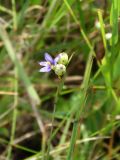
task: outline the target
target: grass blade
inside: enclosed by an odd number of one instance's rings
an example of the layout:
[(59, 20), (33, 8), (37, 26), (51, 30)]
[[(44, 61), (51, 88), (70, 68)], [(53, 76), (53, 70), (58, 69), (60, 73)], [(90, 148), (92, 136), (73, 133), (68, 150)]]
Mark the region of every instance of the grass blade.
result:
[(117, 43), (118, 39), (118, 23), (119, 11), (120, 1), (118, 0), (113, 0), (112, 3), (111, 11), (110, 18), (110, 23), (112, 27), (112, 45), (115, 45)]
[(25, 86), (29, 96), (31, 99), (32, 100), (36, 103), (34, 104), (38, 104), (40, 103), (40, 99), (36, 91), (32, 85), (28, 77), (25, 72), (23, 67), (20, 61), (18, 60), (13, 48), (9, 38), (6, 31), (5, 30), (1, 25), (0, 28), (0, 35), (3, 41), (7, 51), (11, 59), (18, 71), (19, 77), (23, 82)]
[[(89, 58), (87, 64), (85, 73), (83, 82), (82, 86), (83, 90), (81, 90), (79, 94), (79, 98), (78, 100), (79, 102), (77, 104), (77, 108), (76, 106), (77, 110), (75, 118), (76, 116), (76, 122), (74, 124), (72, 134), (70, 145), (69, 152), (68, 150), (67, 160), (72, 160), (72, 156), (73, 154), (74, 148), (78, 134), (77, 130), (78, 132), (79, 123), (78, 123), (80, 118), (83, 111), (83, 109), (86, 99), (87, 90), (89, 86), (89, 82), (92, 65), (93, 61), (92, 51), (89, 55)], [(79, 109), (79, 113), (78, 111)]]

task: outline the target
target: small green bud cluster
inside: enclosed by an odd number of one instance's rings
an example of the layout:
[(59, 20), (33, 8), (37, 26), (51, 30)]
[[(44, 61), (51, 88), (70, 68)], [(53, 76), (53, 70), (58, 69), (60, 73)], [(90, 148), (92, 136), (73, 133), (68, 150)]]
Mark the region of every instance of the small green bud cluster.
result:
[(55, 74), (59, 75), (57, 76), (59, 77), (63, 76), (65, 74), (66, 70), (66, 65), (67, 65), (69, 60), (68, 57), (67, 53), (63, 52), (59, 54), (59, 59), (57, 63), (54, 67)]
[(64, 52), (59, 54), (60, 57), (58, 63), (60, 64), (67, 65), (68, 63), (68, 57), (67, 53)]
[(66, 72), (66, 68), (65, 65), (61, 64), (57, 64), (55, 67), (54, 72), (55, 70), (55, 74), (57, 74), (59, 76), (65, 75), (63, 74)]

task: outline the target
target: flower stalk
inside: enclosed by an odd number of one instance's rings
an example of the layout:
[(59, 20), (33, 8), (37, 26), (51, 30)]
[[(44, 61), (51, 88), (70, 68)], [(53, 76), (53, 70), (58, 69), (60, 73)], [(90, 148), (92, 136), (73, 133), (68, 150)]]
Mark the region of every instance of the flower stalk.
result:
[(49, 151), (50, 153), (50, 147), (53, 136), (52, 137), (54, 123), (55, 115), (58, 99), (59, 96), (64, 84), (65, 75), (66, 71), (66, 66), (68, 65), (69, 61), (67, 53), (63, 52), (64, 53), (57, 54), (59, 55), (54, 58), (54, 59), (47, 53), (46, 52), (44, 56), (45, 60), (46, 61), (42, 61), (38, 63), (43, 67), (38, 71), (43, 72), (50, 72), (52, 69), (54, 72), (58, 77), (60, 81), (56, 91), (54, 102), (53, 111), (52, 118), (52, 122), (51, 120), (52, 125), (50, 133), (50, 137), (48, 141), (46, 155), (44, 151), (43, 153), (43, 160), (49, 160), (50, 158)]
[(53, 137), (52, 135), (54, 126), (55, 114), (58, 100), (60, 94), (62, 90), (64, 83), (64, 79), (66, 78), (62, 77), (64, 78), (61, 78), (58, 86), (56, 92), (54, 102), (53, 112), (52, 117), (51, 123), (52, 125), (50, 133), (50, 137), (47, 146), (48, 144), (47, 153), (46, 151), (46, 156), (45, 156), (47, 159), (48, 160), (50, 159), (50, 154), (49, 156), (51, 142)]

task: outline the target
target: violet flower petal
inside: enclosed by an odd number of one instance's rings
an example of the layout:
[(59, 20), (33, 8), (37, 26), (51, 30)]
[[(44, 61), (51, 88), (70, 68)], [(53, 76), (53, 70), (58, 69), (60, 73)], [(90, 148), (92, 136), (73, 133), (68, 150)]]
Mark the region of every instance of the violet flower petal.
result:
[(54, 61), (52, 57), (47, 53), (45, 53), (45, 60), (51, 63), (52, 65), (54, 62)]
[(60, 55), (56, 55), (58, 56), (54, 59), (54, 65), (56, 65), (60, 58)]
[(49, 72), (51, 69), (50, 65), (49, 67), (47, 66), (42, 68), (38, 71), (43, 72)]
[(38, 63), (42, 66), (47, 66), (48, 64), (46, 61), (42, 61)]

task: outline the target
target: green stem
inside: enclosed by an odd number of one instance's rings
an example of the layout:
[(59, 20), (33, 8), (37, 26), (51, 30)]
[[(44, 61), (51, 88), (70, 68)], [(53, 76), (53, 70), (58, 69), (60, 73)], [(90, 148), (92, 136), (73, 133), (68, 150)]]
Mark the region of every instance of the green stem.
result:
[[(16, 109), (18, 102), (18, 95), (15, 95), (14, 98), (14, 108), (13, 112), (12, 127), (11, 132), (10, 143), (8, 149), (8, 151), (7, 160), (10, 160), (11, 158), (12, 149), (12, 145), (14, 141), (15, 133), (16, 126), (17, 114), (17, 107)], [(19, 91), (18, 90), (18, 80), (17, 82), (18, 72), (16, 67), (15, 69), (15, 92)]]
[(47, 160), (51, 159), (50, 158), (49, 151), (50, 153), (50, 147), (53, 136), (52, 137), (53, 130), (54, 126), (53, 128), (54, 123), (55, 115), (57, 104), (58, 98), (62, 89), (62, 88), (64, 84), (64, 78), (60, 79), (60, 82), (57, 88), (57, 89), (54, 102), (54, 107), (53, 111), (52, 122), (51, 121), (52, 125), (50, 133), (50, 137), (48, 143), (48, 147), (46, 155)]
[(16, 7), (15, 0), (12, 0), (12, 4), (13, 16), (13, 27), (16, 32), (17, 29), (17, 20)]

